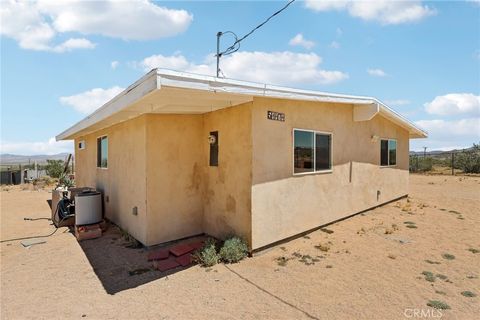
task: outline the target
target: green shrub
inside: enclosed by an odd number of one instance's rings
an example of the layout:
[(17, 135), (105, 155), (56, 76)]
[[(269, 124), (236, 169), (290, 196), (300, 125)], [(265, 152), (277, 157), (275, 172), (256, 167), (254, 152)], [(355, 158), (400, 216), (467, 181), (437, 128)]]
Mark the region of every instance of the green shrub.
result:
[(443, 253), (445, 254), (442, 254), (442, 257), (445, 259), (450, 260), (454, 260), (455, 258), (455, 256), (451, 254), (447, 253)]
[(474, 293), (470, 291), (465, 291), (461, 292), (462, 295), (466, 297), (474, 297), (478, 296)]
[(450, 306), (444, 302), (437, 300), (430, 300), (427, 304), (427, 306), (432, 307), (436, 309), (441, 309), (443, 310), (450, 309)]
[(64, 168), (64, 161), (62, 160), (47, 160), (46, 171), (47, 175), (53, 178), (60, 178), (63, 172)]
[(193, 255), (193, 259), (198, 263), (204, 267), (210, 267), (218, 263), (219, 261), (219, 256), (217, 253), (216, 245), (216, 241), (212, 238), (208, 238), (205, 243), (203, 247), (195, 252)]
[(480, 173), (480, 144), (473, 144), (473, 147), (469, 149), (459, 153), (455, 154), (455, 168), (461, 170), (465, 173)]
[(237, 237), (231, 237), (225, 241), (220, 251), (220, 256), (221, 260), (227, 263), (234, 263), (238, 262), (246, 257), (248, 253), (248, 248), (245, 242), (241, 239)]

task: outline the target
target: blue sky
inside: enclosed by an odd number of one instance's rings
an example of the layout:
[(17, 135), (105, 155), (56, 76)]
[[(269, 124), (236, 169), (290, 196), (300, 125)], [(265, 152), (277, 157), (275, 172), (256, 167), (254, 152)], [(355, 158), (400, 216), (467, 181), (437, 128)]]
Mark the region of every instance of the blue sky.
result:
[[(224, 58), (221, 68), (226, 77), (332, 92), (375, 96), (431, 133), (427, 140), (411, 140), (411, 149), (418, 150), (427, 145), (430, 150), (467, 147), (480, 140), (480, 6), (478, 1), (431, 2), (421, 1), (384, 1), (371, 2), (331, 1), (298, 1), (243, 42), (239, 52)], [(1, 5), (1, 152), (21, 154), (54, 153), (73, 150), (71, 142), (55, 142), (53, 137), (82, 118), (155, 66), (210, 74), (214, 73), (212, 54), (215, 49), (217, 31), (233, 30), (240, 37), (283, 5), (286, 1), (244, 2), (107, 2), (7, 2)], [(225, 47), (230, 41), (226, 36), (223, 40)]]

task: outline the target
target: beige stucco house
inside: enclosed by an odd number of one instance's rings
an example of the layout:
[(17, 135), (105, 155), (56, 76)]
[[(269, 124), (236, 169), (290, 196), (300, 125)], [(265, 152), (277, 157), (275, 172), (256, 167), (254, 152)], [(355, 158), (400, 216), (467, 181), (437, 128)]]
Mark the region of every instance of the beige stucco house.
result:
[(426, 138), (426, 133), (375, 98), (323, 93), (158, 69), (154, 69), (86, 118), (57, 136), (57, 140), (75, 140), (76, 182), (78, 186), (91, 186), (103, 191), (106, 217), (125, 229), (146, 246), (204, 233), (220, 238), (233, 234), (245, 237), (253, 251), (293, 236), (404, 196), (408, 194), (409, 138)]

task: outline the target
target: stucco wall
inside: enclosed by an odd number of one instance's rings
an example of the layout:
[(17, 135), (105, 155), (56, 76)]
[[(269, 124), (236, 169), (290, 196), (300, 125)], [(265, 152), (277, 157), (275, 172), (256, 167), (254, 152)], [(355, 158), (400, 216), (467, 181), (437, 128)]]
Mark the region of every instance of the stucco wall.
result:
[[(251, 169), (252, 140), (251, 133), (251, 111), (252, 103), (247, 103), (234, 107), (228, 108), (213, 112), (204, 115), (204, 124), (202, 138), (202, 143), (204, 150), (205, 175), (204, 180), (204, 231), (211, 235), (222, 238), (228, 235), (236, 234), (251, 242)], [(219, 131), (219, 167), (212, 167), (208, 166), (209, 154), (209, 145), (206, 139), (211, 131)]]
[(203, 145), (208, 144), (207, 137), (203, 133), (203, 115), (162, 115), (148, 114), (147, 119), (147, 207), (148, 214), (147, 235), (147, 245), (156, 244), (202, 233), (203, 210), (202, 191), (202, 180), (205, 164), (203, 153)]
[[(408, 132), (378, 115), (370, 121), (360, 122), (353, 122), (353, 106), (259, 98), (254, 100), (252, 112), (252, 130), (253, 152), (252, 177), (252, 247), (255, 249), (383, 203), (404, 195), (408, 194)], [(320, 173), (298, 176), (293, 176), (293, 128), (332, 132), (333, 168), (332, 173)], [(397, 139), (397, 167), (380, 168), (380, 141), (371, 142), (372, 135)], [(267, 120), (267, 110), (285, 113), (286, 122)]]
[[(83, 186), (94, 187), (103, 192), (105, 213), (106, 217), (125, 229), (144, 244), (147, 238), (146, 199), (146, 163), (145, 116), (136, 118), (93, 133), (75, 140), (75, 160), (76, 182), (77, 186)], [(108, 169), (97, 168), (97, 137), (108, 135)], [(78, 144), (80, 140), (85, 140), (87, 147), (83, 150), (78, 150)], [(137, 207), (137, 215), (132, 214), (133, 207)]]

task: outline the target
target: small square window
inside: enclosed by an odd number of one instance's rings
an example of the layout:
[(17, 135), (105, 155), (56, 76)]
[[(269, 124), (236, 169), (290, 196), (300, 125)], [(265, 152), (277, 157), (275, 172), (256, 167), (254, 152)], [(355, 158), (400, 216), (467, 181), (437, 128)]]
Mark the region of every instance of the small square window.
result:
[(78, 142), (78, 149), (81, 150), (85, 149), (85, 142), (86, 141), (82, 140)]

